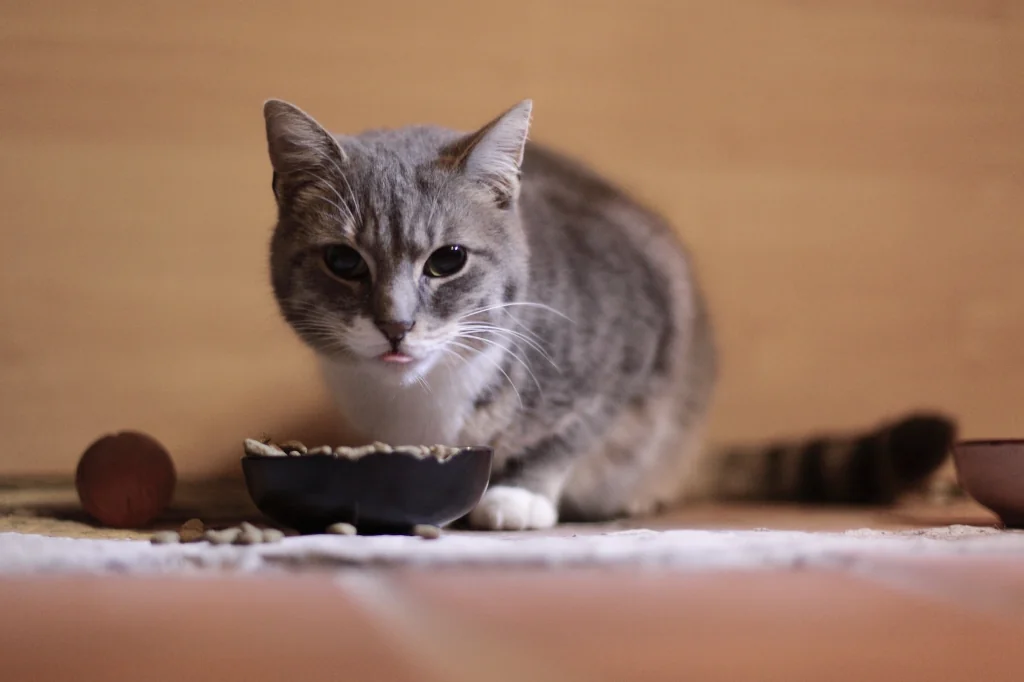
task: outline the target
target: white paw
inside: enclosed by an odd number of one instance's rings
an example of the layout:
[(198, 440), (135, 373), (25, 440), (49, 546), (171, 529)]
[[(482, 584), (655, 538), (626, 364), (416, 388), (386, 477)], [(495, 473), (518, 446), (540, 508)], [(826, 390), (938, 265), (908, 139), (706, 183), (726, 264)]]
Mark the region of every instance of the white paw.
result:
[(513, 530), (546, 529), (555, 526), (557, 522), (557, 510), (547, 498), (522, 488), (507, 486), (496, 486), (486, 491), (481, 501), (470, 514), (469, 521), (472, 527), (485, 530)]

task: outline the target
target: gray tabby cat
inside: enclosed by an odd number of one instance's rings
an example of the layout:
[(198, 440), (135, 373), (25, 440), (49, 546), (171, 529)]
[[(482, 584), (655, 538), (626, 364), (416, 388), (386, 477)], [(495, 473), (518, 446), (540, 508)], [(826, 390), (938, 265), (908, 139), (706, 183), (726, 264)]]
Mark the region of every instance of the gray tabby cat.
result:
[(526, 140), (533, 104), (521, 102), (473, 133), (421, 126), (335, 137), (294, 105), (271, 99), (263, 108), (279, 218), (271, 243), (272, 286), (283, 317), (316, 353), (337, 406), (365, 439), (396, 443), (489, 444), (496, 450), (491, 486), (467, 520), (476, 529), (544, 529), (564, 520), (599, 520), (646, 513), (681, 499), (708, 496), (855, 502), (887, 501), (934, 470), (944, 460), (955, 426), (942, 416), (913, 416), (866, 434), (701, 457), (699, 451), (716, 378), (715, 343), (706, 306), (687, 253), (662, 219), (584, 167)]

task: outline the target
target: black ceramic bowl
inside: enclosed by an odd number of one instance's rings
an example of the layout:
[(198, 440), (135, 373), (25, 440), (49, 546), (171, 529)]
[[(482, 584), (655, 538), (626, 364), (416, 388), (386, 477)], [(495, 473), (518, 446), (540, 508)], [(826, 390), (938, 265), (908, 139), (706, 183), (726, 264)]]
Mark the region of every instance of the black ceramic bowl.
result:
[(332, 455), (312, 455), (285, 457), (243, 456), (242, 465), (249, 494), (260, 511), (274, 521), (303, 533), (322, 533), (329, 525), (339, 522), (352, 523), (362, 533), (407, 533), (417, 524), (446, 525), (464, 516), (479, 502), (487, 486), (494, 450), (484, 447), (468, 447), (443, 460), (431, 456), (421, 457), (401, 452), (368, 454), (357, 458), (336, 457)]

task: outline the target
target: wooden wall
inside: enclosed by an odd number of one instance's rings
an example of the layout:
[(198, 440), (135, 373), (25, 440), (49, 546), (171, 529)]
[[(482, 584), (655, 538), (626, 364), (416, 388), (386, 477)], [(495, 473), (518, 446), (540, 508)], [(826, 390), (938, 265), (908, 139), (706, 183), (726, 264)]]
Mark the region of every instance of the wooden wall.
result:
[(88, 442), (105, 431), (128, 427), (149, 430), (168, 444), (187, 475), (235, 469), (238, 439), (260, 431), (319, 436), (330, 413), (307, 354), (275, 315), (266, 274), (265, 250), (273, 215), (260, 106), (270, 96), (293, 100), (339, 132), (418, 121), (472, 128), (524, 96), (535, 99), (535, 137), (586, 159), (669, 214), (695, 250), (719, 323), (725, 366), (713, 434), (716, 440), (746, 440), (814, 428), (855, 426), (913, 406), (937, 406), (960, 414), (968, 436), (1024, 434), (1024, 4), (1008, 0), (580, 0), (347, 2), (185, 1), (166, 3), (53, 1), (0, 3), (0, 473), (67, 471)]

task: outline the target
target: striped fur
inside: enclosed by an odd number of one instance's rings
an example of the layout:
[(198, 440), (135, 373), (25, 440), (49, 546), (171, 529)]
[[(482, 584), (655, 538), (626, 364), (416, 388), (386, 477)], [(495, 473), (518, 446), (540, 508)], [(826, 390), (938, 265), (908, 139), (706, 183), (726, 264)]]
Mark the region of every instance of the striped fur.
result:
[(736, 449), (722, 453), (712, 461), (712, 484), (708, 487), (718, 499), (850, 504), (886, 504), (894, 502), (900, 494), (921, 483), (944, 462), (956, 438), (956, 423), (941, 414), (913, 414), (860, 433), (820, 436), (793, 442), (782, 442), (746, 449)]

